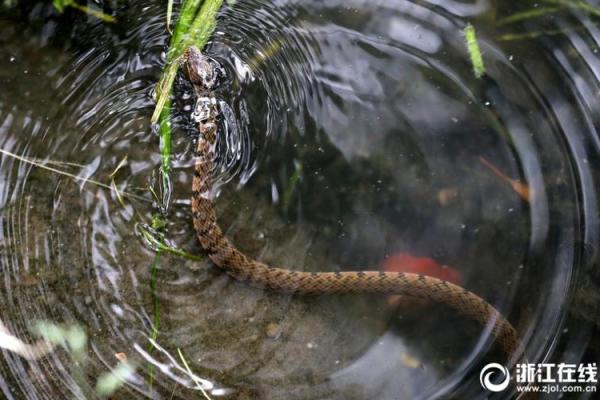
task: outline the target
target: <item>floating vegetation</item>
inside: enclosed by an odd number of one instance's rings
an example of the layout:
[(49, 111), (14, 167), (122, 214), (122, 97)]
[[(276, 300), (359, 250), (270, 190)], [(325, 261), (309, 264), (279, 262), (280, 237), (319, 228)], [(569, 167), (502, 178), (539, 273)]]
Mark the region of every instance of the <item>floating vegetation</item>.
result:
[(469, 24), (464, 28), (465, 39), (466, 43), (473, 69), (474, 74), (476, 78), (480, 78), (484, 75), (486, 71), (481, 52), (477, 38), (475, 29), (473, 25)]

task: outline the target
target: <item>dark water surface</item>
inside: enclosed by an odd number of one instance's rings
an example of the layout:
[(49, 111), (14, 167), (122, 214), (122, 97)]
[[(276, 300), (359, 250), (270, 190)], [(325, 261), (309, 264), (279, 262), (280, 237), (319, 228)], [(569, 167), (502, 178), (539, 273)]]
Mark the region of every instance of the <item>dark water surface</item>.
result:
[[(600, 351), (598, 306), (600, 302), (598, 173), (600, 142), (600, 18), (585, 8), (571, 8), (513, 23), (505, 18), (534, 7), (536, 2), (469, 0), (238, 1), (223, 8), (207, 52), (222, 64), (228, 78), (219, 90), (226, 124), (220, 143), (218, 214), (228, 236), (243, 250), (263, 261), (300, 270), (331, 271), (376, 268), (389, 256), (401, 254), (430, 258), (459, 272), (463, 285), (488, 300), (514, 324), (524, 341), (530, 361), (572, 362), (597, 361)], [(0, 318), (9, 333), (29, 343), (35, 340), (30, 326), (40, 320), (85, 328), (89, 348), (86, 361), (77, 365), (64, 348), (34, 362), (3, 349), (0, 364), (0, 390), (7, 399), (96, 398), (95, 379), (118, 364), (115, 354), (124, 352), (137, 369), (111, 398), (203, 398), (200, 387), (213, 399), (376, 399), (485, 398), (478, 377), (482, 362), (505, 361), (491, 343), (490, 332), (439, 306), (417, 304), (397, 310), (378, 295), (300, 298), (253, 289), (230, 279), (209, 263), (153, 250), (141, 233), (162, 210), (166, 218), (166, 242), (188, 253), (203, 256), (192, 230), (190, 200), (195, 130), (190, 118), (192, 90), (180, 76), (174, 91), (172, 201), (163, 208), (152, 192), (161, 197), (158, 172), (161, 161), (156, 130), (149, 122), (153, 109), (153, 90), (164, 63), (168, 35), (165, 29), (166, 1), (104, 2), (104, 11), (117, 17), (117, 24), (108, 24), (71, 9), (60, 16), (47, 1), (0, 7), (0, 280)], [(475, 79), (462, 32), (467, 23), (476, 26), (488, 75)], [(527, 200), (489, 166), (528, 186)]]

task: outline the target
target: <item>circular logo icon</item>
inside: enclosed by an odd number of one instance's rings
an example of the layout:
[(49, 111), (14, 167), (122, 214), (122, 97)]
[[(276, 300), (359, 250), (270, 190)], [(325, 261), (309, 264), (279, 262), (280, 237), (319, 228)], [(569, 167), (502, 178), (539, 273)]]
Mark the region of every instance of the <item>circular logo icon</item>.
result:
[[(481, 371), (480, 376), (480, 382), (482, 387), (492, 392), (500, 392), (504, 390), (508, 387), (510, 381), (510, 377), (508, 369), (504, 366), (498, 363), (490, 363), (485, 366)], [(502, 377), (501, 382), (497, 383), (492, 382), (492, 377)]]

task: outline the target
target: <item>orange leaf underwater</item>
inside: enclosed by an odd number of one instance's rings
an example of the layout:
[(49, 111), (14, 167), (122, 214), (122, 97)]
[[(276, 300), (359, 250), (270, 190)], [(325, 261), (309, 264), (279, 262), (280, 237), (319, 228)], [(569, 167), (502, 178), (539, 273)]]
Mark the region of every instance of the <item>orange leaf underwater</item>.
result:
[(457, 284), (460, 284), (462, 279), (461, 274), (453, 268), (439, 263), (429, 257), (417, 257), (405, 252), (400, 252), (386, 258), (383, 263), (383, 270), (386, 272), (403, 272), (421, 274), (429, 276)]
[[(429, 257), (417, 257), (405, 252), (400, 252), (386, 258), (383, 263), (383, 271), (388, 272), (403, 272), (421, 274), (436, 278), (460, 285), (462, 281), (462, 275), (456, 269), (439, 263)], [(388, 304), (395, 306), (399, 304), (402, 300), (408, 306), (422, 305), (421, 302), (415, 299), (402, 299), (401, 295), (388, 296)]]

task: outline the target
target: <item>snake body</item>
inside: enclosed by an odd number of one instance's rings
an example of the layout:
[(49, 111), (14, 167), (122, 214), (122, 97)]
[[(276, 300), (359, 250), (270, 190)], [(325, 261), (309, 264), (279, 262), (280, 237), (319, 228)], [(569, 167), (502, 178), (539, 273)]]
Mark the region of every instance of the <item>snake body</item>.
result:
[(483, 326), (491, 326), (496, 341), (508, 356), (520, 351), (520, 340), (514, 328), (495, 308), (475, 293), (449, 282), (420, 274), (397, 272), (391, 273), (379, 271), (333, 272), (305, 272), (273, 267), (255, 260), (238, 250), (225, 236), (218, 223), (213, 200), (213, 180), (211, 175), (215, 167), (216, 145), (219, 113), (213, 93), (217, 78), (213, 64), (195, 48), (189, 48), (184, 57), (184, 68), (198, 98), (197, 108), (195, 113), (199, 134), (197, 141), (196, 160), (192, 188), (192, 199), (191, 203), (194, 227), (201, 245), (213, 263), (234, 278), (259, 288), (265, 288), (280, 292), (305, 295), (361, 293), (395, 294), (427, 300), (443, 304), (478, 322)]

